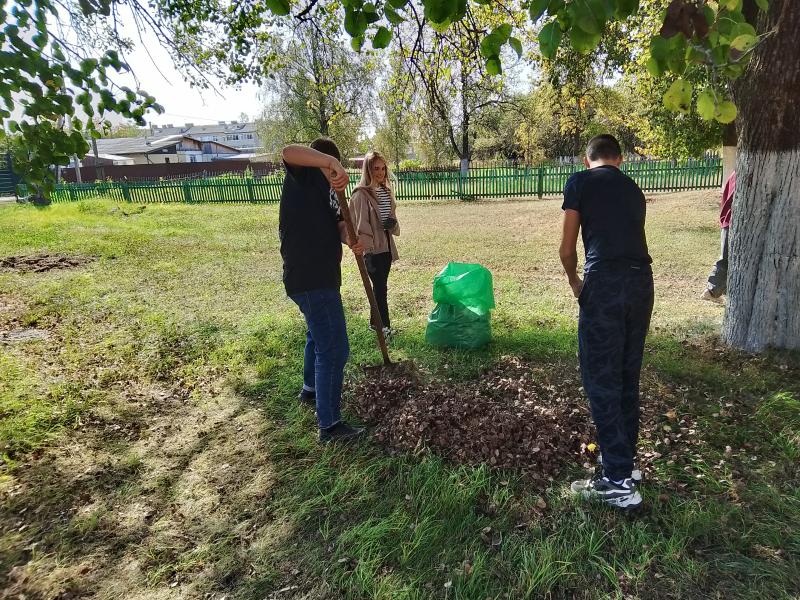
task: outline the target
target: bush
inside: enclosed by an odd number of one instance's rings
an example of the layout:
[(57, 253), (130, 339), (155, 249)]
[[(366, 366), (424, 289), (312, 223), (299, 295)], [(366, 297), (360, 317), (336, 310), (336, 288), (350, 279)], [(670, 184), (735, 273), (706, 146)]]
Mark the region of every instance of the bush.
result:
[(424, 167), (421, 161), (417, 159), (405, 159), (399, 163), (399, 170), (419, 170), (424, 168)]

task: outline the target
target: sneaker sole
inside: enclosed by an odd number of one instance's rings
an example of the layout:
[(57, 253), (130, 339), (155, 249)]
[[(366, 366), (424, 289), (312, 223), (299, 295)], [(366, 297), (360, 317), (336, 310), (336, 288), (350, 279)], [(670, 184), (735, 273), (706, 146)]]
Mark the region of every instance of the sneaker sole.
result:
[(629, 511), (635, 510), (641, 507), (643, 500), (639, 492), (635, 492), (628, 496), (617, 498), (602, 499), (605, 503), (614, 508)]
[(634, 511), (638, 509), (642, 506), (643, 500), (641, 496), (638, 492), (622, 497), (614, 498), (605, 498), (598, 494), (583, 492), (579, 495), (584, 499), (593, 502), (601, 503), (616, 509), (624, 511)]

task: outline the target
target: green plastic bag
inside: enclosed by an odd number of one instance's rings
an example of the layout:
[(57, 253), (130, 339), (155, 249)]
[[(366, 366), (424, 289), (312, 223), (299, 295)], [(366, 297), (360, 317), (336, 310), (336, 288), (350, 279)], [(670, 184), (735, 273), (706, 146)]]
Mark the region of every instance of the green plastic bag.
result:
[(486, 345), (491, 339), (490, 310), (495, 307), (491, 272), (482, 265), (450, 262), (434, 279), (433, 288), (433, 299), (437, 304), (429, 316), (426, 331), (426, 341), (431, 345), (471, 349), (479, 348)]
[(470, 308), (479, 315), (486, 315), (495, 305), (491, 272), (481, 265), (464, 263), (450, 262), (439, 274), (434, 277), (433, 290), (433, 301), (438, 304), (459, 305)]
[(472, 309), (461, 305), (438, 304), (429, 315), (425, 338), (428, 343), (437, 346), (473, 349), (485, 346), (491, 339), (490, 313), (479, 314)]

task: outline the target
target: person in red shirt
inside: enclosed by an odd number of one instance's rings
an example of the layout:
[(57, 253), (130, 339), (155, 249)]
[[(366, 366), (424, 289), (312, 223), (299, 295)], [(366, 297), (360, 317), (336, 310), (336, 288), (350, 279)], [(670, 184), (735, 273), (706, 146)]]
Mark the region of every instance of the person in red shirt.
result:
[(700, 297), (704, 300), (724, 304), (722, 297), (727, 291), (728, 252), (729, 242), (729, 232), (732, 204), (735, 191), (736, 177), (736, 172), (732, 171), (724, 184), (722, 194), (720, 216), (719, 220), (721, 229), (721, 255), (710, 272), (706, 289)]

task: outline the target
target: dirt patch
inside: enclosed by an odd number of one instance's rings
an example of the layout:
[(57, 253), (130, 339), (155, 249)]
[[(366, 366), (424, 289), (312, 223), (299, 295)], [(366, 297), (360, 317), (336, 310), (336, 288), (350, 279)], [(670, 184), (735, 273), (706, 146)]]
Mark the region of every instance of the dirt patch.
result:
[(50, 339), (51, 335), (49, 331), (35, 328), (20, 328), (8, 331), (0, 331), (0, 344), (5, 344), (22, 343), (34, 341), (45, 341)]
[(21, 273), (28, 273), (32, 272), (37, 273), (53, 270), (71, 269), (96, 261), (96, 257), (77, 255), (72, 255), (40, 253), (38, 254), (15, 256), (0, 258), (0, 271), (9, 271)]
[[(597, 454), (589, 445), (596, 441), (587, 402), (583, 394), (579, 374), (573, 364), (531, 364), (506, 356), (496, 366), (469, 382), (438, 381), (421, 384), (406, 376), (387, 377), (359, 382), (348, 405), (357, 415), (375, 426), (374, 438), (391, 451), (414, 452), (429, 449), (459, 463), (474, 464), (484, 463), (495, 467), (520, 469), (535, 480), (550, 481), (577, 467), (593, 468)], [(679, 390), (673, 390), (651, 377), (643, 377), (643, 395), (640, 437), (651, 450), (640, 453), (640, 466), (647, 475), (654, 462), (667, 454), (689, 459), (701, 441), (693, 418), (678, 408), (683, 402)]]

